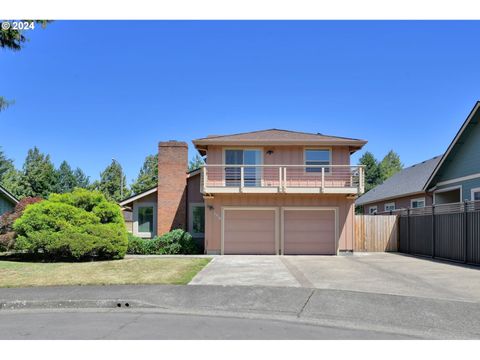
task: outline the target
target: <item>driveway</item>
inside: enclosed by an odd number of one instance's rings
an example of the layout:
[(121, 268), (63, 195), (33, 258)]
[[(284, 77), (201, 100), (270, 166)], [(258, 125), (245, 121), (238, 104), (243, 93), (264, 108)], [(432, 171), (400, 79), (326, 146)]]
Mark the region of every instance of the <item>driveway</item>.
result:
[(363, 292), (476, 302), (480, 302), (480, 269), (432, 260), (412, 257), (396, 253), (368, 253), (349, 256), (218, 256), (191, 281), (189, 285), (264, 286), (297, 287), (325, 289), (332, 289)]

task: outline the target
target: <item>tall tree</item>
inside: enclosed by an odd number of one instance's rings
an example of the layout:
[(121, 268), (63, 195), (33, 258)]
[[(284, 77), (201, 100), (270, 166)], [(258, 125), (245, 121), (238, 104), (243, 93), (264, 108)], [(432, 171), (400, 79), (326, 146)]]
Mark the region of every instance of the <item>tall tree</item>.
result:
[(381, 183), (382, 179), (381, 178), (380, 168), (378, 162), (374, 156), (371, 152), (367, 151), (360, 159), (358, 163), (365, 166), (365, 190), (366, 192), (370, 190), (376, 186)]
[(87, 188), (89, 187), (90, 179), (81, 169), (77, 167), (74, 171), (73, 174), (75, 178), (76, 186), (76, 187), (83, 188)]
[(77, 180), (73, 171), (69, 164), (64, 160), (56, 171), (57, 178), (57, 182), (56, 193), (64, 193), (73, 191), (74, 188), (77, 187)]
[(46, 198), (50, 193), (55, 192), (57, 185), (57, 174), (49, 155), (42, 154), (36, 146), (35, 148), (29, 150), (25, 161), (20, 179), (20, 186), (23, 196), (40, 197)]
[(22, 172), (14, 168), (13, 168), (5, 172), (2, 179), (1, 185), (11, 193), (19, 199), (25, 197), (23, 189), (21, 186)]
[[(15, 51), (20, 51), (28, 40), (28, 39), (24, 34), (25, 30), (15, 29), (10, 25), (10, 27), (6, 28), (3, 25), (0, 31), (0, 48), (8, 49)], [(32, 26), (39, 25), (44, 28), (52, 21), (46, 20), (18, 20), (19, 22), (28, 23)], [(2, 96), (0, 96), (0, 112), (4, 110), (9, 106), (15, 102), (11, 100), (8, 100)], [(11, 22), (6, 21), (2, 22), (11, 24)]]
[(158, 182), (158, 154), (156, 155), (150, 155), (146, 157), (137, 177), (131, 185), (131, 189), (134, 194), (137, 194), (157, 186)]
[(204, 164), (204, 161), (202, 157), (198, 154), (190, 160), (188, 170), (191, 171), (195, 170), (199, 168)]
[(382, 160), (379, 165), (382, 181), (384, 181), (403, 169), (403, 165), (398, 154), (391, 149), (387, 154)]
[(3, 179), (8, 171), (14, 169), (13, 161), (11, 159), (7, 158), (0, 146), (0, 184), (2, 184), (3, 180)]
[[(96, 181), (92, 186), (102, 192), (109, 200), (117, 202), (126, 197), (130, 195), (130, 191), (128, 189), (126, 185), (126, 181), (125, 176), (120, 165), (117, 161), (112, 160), (111, 164), (107, 166), (105, 170), (100, 174), (100, 181)], [(121, 190), (123, 184), (123, 191)]]

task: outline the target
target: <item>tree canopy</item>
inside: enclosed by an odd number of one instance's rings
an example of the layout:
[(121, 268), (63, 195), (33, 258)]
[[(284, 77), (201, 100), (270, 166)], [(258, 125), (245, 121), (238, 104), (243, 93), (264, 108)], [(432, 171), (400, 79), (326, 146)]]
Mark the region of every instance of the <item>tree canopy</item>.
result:
[(130, 192), (126, 185), (126, 179), (121, 166), (117, 161), (113, 160), (101, 173), (100, 176), (100, 180), (93, 183), (92, 188), (100, 191), (108, 200), (118, 202), (124, 198), (129, 196)]
[(202, 157), (198, 154), (190, 160), (189, 164), (188, 171), (192, 171), (197, 169), (204, 164), (204, 161)]
[(154, 155), (149, 155), (146, 157), (137, 177), (131, 185), (131, 189), (134, 194), (137, 194), (157, 186), (158, 182), (158, 154)]
[(399, 171), (403, 169), (403, 165), (398, 154), (392, 150), (390, 150), (380, 163), (372, 153), (368, 151), (363, 154), (358, 163), (365, 166), (365, 190), (366, 192), (379, 185)]
[(398, 154), (391, 149), (387, 154), (382, 160), (379, 165), (382, 181), (384, 181), (403, 169), (403, 165), (400, 160), (400, 158)]

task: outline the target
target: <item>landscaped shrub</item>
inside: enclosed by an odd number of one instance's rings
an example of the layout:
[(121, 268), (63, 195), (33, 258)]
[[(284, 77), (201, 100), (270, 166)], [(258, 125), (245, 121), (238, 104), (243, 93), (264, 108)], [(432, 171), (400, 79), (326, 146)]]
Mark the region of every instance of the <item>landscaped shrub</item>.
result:
[(113, 203), (109, 203), (100, 192), (77, 189), (71, 193), (63, 194), (52, 194), (49, 199), (30, 206), (25, 210), (22, 216), (15, 221), (14, 230), (18, 233), (15, 245), (16, 250), (35, 254), (49, 260), (69, 258), (78, 259), (112, 259), (123, 258), (127, 250), (128, 243), (126, 230), (119, 206)]
[(128, 236), (128, 248), (127, 253), (132, 254), (150, 255), (157, 254), (163, 254), (167, 255), (176, 254), (198, 254), (198, 248), (194, 240), (190, 234), (181, 229), (177, 229), (158, 237), (151, 239), (143, 239), (135, 236), (129, 233)]
[(154, 239), (158, 243), (156, 251), (159, 254), (194, 254), (198, 253), (198, 249), (196, 244), (192, 236), (187, 232), (181, 229), (176, 229), (172, 231), (164, 234), (158, 238)]
[(13, 225), (15, 221), (22, 215), (25, 209), (28, 205), (36, 203), (42, 200), (41, 198), (37, 197), (26, 197), (18, 202), (13, 210), (5, 213), (0, 217), (0, 251), (6, 251), (10, 250), (14, 247), (16, 234), (13, 229)]

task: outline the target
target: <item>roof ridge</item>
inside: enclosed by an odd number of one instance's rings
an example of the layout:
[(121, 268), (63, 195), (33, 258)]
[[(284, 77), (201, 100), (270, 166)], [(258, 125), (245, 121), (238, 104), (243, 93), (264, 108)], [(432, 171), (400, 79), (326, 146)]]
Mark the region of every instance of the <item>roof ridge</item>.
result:
[(195, 141), (203, 140), (207, 140), (226, 137), (242, 135), (270, 131), (279, 131), (291, 133), (310, 135), (327, 137), (340, 139), (360, 141), (364, 141), (366, 140), (355, 138), (345, 137), (330, 135), (325, 134), (317, 132), (318, 133), (310, 132), (300, 131), (275, 128), (269, 128), (267, 129), (257, 130), (251, 131), (247, 131), (243, 132), (224, 135), (209, 136), (197, 139)]

